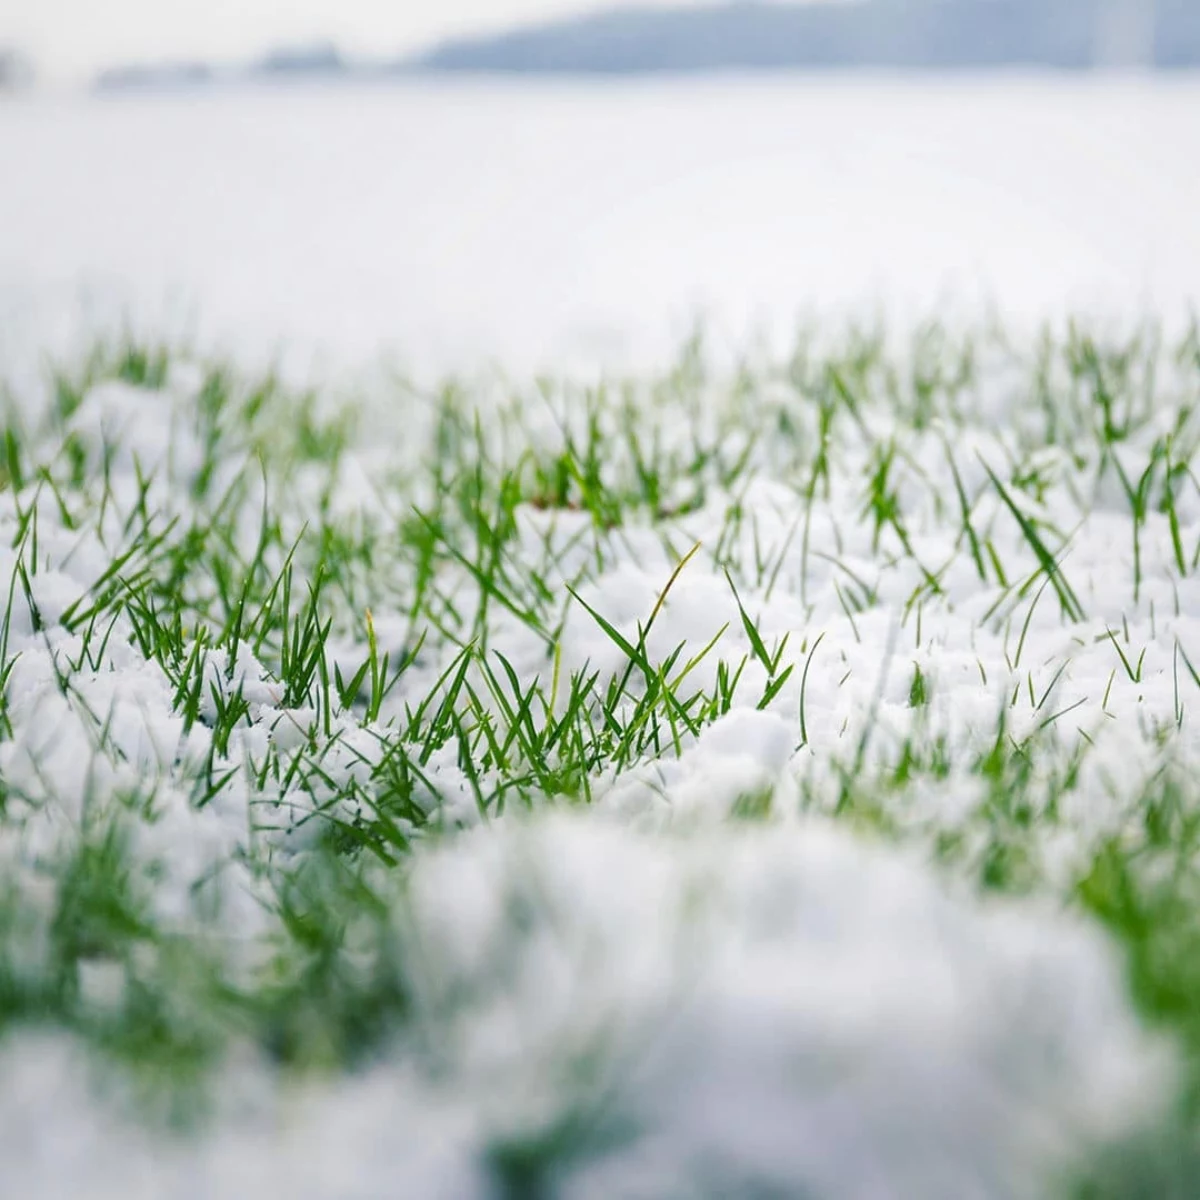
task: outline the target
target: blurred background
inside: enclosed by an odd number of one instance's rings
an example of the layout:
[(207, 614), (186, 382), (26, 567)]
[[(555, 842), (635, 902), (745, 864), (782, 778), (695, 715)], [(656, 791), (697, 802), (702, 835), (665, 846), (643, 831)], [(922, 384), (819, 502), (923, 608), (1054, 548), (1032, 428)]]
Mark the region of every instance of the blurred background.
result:
[(56, 344), (118, 317), (246, 350), (339, 362), (388, 355), (417, 368), (499, 361), (515, 369), (583, 363), (621, 366), (664, 357), (698, 319), (730, 345), (787, 335), (799, 319), (868, 311), (902, 320), (994, 310), (1018, 323), (1083, 309), (1123, 319), (1189, 314), (1200, 274), (1200, 121), (1200, 6), (1192, 0), (815, 0), (809, 3), (697, 0), (440, 0), (439, 4), (374, 0), (176, 0), (2, 0), (0, 27), (0, 307), (11, 342)]
[(29, 80), (34, 62), (54, 81), (121, 80), (122, 71), (169, 74), (172, 66), (189, 78), (215, 77), (241, 59), (249, 75), (272, 75), (285, 71), (357, 73), (419, 64), (447, 69), (612, 72), (726, 68), (848, 66), (955, 67), (1037, 64), (1075, 68), (1114, 65), (1181, 67), (1200, 63), (1200, 7), (1187, 0), (745, 0), (521, 0), (446, 0), (437, 4), (372, 0), (256, 0), (252, 3), (114, 0), (100, 7), (80, 0), (9, 0), (0, 28), (4, 46), (3, 77), (10, 85)]

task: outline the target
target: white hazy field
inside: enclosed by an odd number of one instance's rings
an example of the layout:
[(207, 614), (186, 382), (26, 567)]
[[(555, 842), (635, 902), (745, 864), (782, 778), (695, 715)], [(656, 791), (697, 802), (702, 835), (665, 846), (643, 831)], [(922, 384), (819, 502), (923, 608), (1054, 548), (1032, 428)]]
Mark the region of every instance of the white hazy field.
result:
[(24, 100), (0, 106), (0, 302), (57, 340), (69, 315), (131, 312), (157, 326), (186, 327), (257, 351), (280, 342), (358, 362), (386, 351), (415, 368), (497, 359), (509, 367), (662, 360), (699, 312), (735, 342), (751, 330), (789, 331), (796, 313), (827, 319), (865, 308), (946, 316), (992, 300), (1010, 321), (1066, 312), (1178, 314), (1194, 298), (1200, 260), (1194, 213), (1200, 210), (1200, 80), (1193, 78), (948, 77), (939, 81), (845, 77), (618, 84), (435, 83), (194, 95)]

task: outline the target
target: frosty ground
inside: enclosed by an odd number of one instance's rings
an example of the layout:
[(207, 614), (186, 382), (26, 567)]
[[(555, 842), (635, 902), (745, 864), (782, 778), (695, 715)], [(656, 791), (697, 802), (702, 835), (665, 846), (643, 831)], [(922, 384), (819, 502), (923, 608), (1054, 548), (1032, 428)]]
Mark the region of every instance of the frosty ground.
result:
[(665, 82), (470, 80), (90, 97), (36, 96), (0, 107), (0, 162), (13, 164), (0, 191), (0, 350), (66, 345), (83, 299), (89, 326), (112, 310), (131, 311), (156, 335), (167, 328), (235, 344), (239, 357), (321, 357), (355, 369), (387, 353), (406, 370), (455, 370), (494, 359), (520, 378), (544, 369), (662, 367), (701, 309), (715, 348), (770, 329), (785, 353), (798, 309), (826, 324), (886, 307), (907, 324), (922, 313), (959, 321), (965, 308), (996, 303), (1008, 324), (1035, 326), (1045, 316), (1180, 314), (1194, 300), (1200, 255), (1193, 214), (1200, 209), (1199, 79), (1192, 73), (893, 76), (858, 73), (682, 79)]
[[(1191, 1196), (1195, 1174), (1197, 918), (1197, 338), (1185, 321), (1200, 263), (1194, 78), (852, 77), (630, 85), (405, 84), (128, 98), (32, 97), (0, 108), (0, 378), (3, 382), (0, 683), (0, 1193), (37, 1196), (862, 1197)], [(706, 343), (672, 354), (695, 306), (710, 314)], [(846, 320), (875, 310), (899, 318), (882, 332)], [(998, 304), (1007, 334), (982, 320), (978, 295)], [(923, 311), (953, 323), (907, 336)], [(794, 345), (797, 306), (820, 320)]]
[(1147, 325), (1121, 333), (1064, 323), (1035, 336), (927, 325), (909, 337), (870, 327), (818, 326), (787, 352), (713, 370), (699, 338), (664, 373), (586, 382), (481, 374), (429, 387), (390, 378), (307, 390), (178, 348), (122, 340), (10, 380), (5, 398), (0, 577), (7, 585), (0, 649), (0, 1172), (13, 1194), (91, 1196), (987, 1197), (1185, 1195), (1191, 1183), (1200, 944), (1196, 866), (1200, 764), (1200, 332)]

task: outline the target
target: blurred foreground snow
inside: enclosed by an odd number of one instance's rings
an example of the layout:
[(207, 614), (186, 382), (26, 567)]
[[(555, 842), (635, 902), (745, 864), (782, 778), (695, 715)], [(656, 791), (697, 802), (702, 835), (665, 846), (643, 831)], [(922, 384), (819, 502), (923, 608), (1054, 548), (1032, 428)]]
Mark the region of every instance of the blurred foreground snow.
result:
[(91, 1197), (442, 1197), (457, 1200), (503, 1195), (646, 1198), (781, 1195), (850, 1200), (916, 1195), (932, 1200), (1040, 1196), (1054, 1173), (1088, 1150), (1152, 1121), (1171, 1088), (1167, 1060), (1130, 1017), (1112, 954), (1097, 934), (1036, 905), (985, 906), (948, 896), (915, 861), (814, 822), (793, 829), (724, 827), (683, 836), (638, 833), (600, 815), (551, 815), (468, 832), (418, 856), (395, 932), (416, 967), (414, 1026), (391, 1060), (336, 1083), (277, 1093), (265, 1070), (231, 1068), (217, 1126), (195, 1146), (150, 1140), (89, 1099), (86, 1073), (65, 1039), (24, 1036), (0, 1051), (0, 1157), (12, 1195)]

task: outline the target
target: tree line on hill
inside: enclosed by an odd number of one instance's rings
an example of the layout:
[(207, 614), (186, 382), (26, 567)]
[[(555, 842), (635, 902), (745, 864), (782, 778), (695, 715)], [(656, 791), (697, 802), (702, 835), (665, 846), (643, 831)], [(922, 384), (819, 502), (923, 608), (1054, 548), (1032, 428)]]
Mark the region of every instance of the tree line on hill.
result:
[(244, 69), (224, 69), (202, 62), (126, 66), (103, 72), (95, 83), (100, 90), (171, 86), (192, 87), (224, 82), (388, 77), (429, 72), (613, 74), (853, 67), (909, 69), (980, 69), (1027, 66), (1080, 70), (1108, 66), (1200, 67), (1200, 0), (816, 0), (810, 3), (769, 3), (764, 0), (718, 0), (697, 7), (618, 9), (526, 27), (495, 35), (451, 40), (411, 59), (369, 62), (347, 60), (332, 43), (276, 50)]
[(0, 93), (11, 91), (27, 86), (33, 82), (33, 68), (31, 62), (15, 48), (0, 45)]
[(424, 66), (441, 70), (544, 71), (609, 73), (852, 66), (896, 68), (979, 68), (1026, 65), (1079, 69), (1112, 63), (1176, 67), (1200, 64), (1200, 0), (854, 0), (848, 3), (776, 4), (746, 0), (686, 9), (614, 10), (485, 38), (461, 39), (441, 45), (420, 60)]

